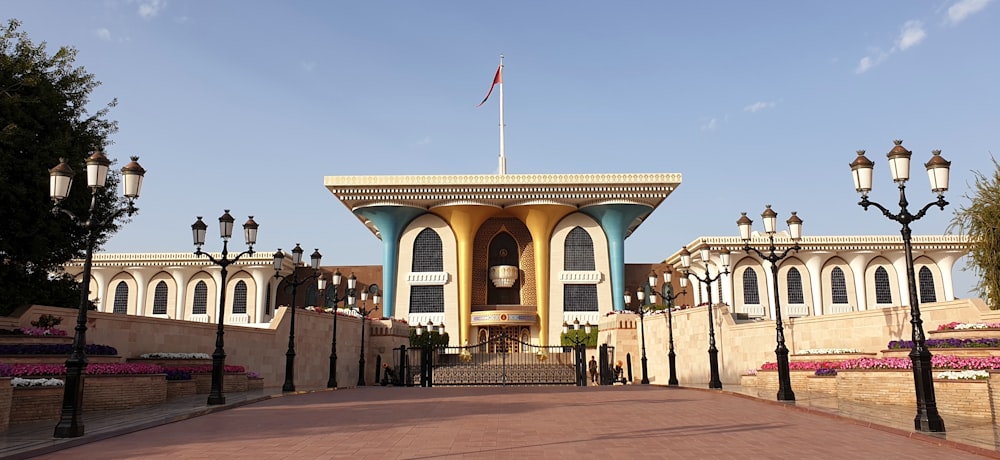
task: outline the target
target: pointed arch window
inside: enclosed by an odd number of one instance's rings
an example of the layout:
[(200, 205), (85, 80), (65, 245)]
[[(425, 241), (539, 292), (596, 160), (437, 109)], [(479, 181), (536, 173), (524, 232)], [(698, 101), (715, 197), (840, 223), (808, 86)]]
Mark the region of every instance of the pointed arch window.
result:
[(247, 314), (247, 285), (245, 281), (241, 280), (236, 283), (234, 288), (234, 292), (232, 308), (232, 314)]
[(937, 301), (935, 288), (933, 274), (927, 266), (922, 266), (918, 272), (920, 301), (922, 303), (931, 303)]
[(121, 281), (116, 285), (113, 307), (113, 314), (127, 314), (128, 301), (129, 291), (127, 283), (125, 281)]
[(318, 306), (318, 287), (314, 284), (309, 284), (306, 288), (305, 306)]
[(887, 270), (883, 267), (879, 267), (875, 270), (874, 277), (875, 281), (876, 301), (877, 304), (891, 304), (893, 303), (892, 299), (889, 276)]
[(577, 226), (570, 231), (565, 241), (564, 260), (564, 270), (577, 271), (591, 271), (595, 270), (594, 250), (593, 241), (588, 232), (581, 227)]
[(441, 238), (432, 228), (424, 228), (417, 236), (414, 242), (413, 253), (412, 272), (439, 272), (443, 271), (443, 247)]
[(840, 267), (834, 267), (831, 273), (831, 284), (832, 304), (849, 304), (845, 275), (843, 271)]
[(805, 304), (804, 299), (802, 281), (801, 275), (798, 269), (793, 267), (787, 272), (786, 279), (788, 294), (788, 302), (791, 304)]
[(751, 268), (746, 268), (743, 273), (743, 300), (745, 305), (760, 305), (760, 299), (756, 272)]
[(203, 281), (199, 281), (196, 285), (194, 291), (192, 314), (199, 315), (203, 315), (207, 314), (207, 297), (208, 293), (207, 284)]
[(153, 311), (151, 312), (155, 315), (166, 315), (167, 313), (168, 289), (166, 283), (162, 280), (157, 283), (154, 292)]

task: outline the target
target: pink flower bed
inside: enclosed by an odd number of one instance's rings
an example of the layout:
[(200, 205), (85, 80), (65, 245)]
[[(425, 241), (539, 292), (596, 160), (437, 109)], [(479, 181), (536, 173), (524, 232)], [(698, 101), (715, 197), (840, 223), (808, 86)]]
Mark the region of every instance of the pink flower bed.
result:
[[(129, 375), (156, 374), (165, 372), (162, 366), (150, 364), (115, 363), (96, 363), (87, 365), (86, 374), (93, 375)], [(0, 369), (0, 373), (15, 377), (54, 376), (65, 375), (66, 371), (64, 364), (9, 364)]]
[[(824, 361), (811, 361), (789, 362), (789, 370), (845, 369), (911, 369), (912, 361), (908, 358), (859, 358), (836, 362)], [(973, 357), (946, 355), (933, 355), (931, 361), (932, 367), (938, 369), (971, 370), (985, 370), (1000, 369), (1000, 357), (996, 356), (986, 357)], [(772, 361), (761, 365), (761, 370), (777, 370), (777, 363)]]

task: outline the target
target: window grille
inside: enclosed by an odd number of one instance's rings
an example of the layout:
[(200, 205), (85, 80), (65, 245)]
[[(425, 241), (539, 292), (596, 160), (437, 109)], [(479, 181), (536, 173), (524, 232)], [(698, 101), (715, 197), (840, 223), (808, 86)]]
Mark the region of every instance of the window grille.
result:
[(199, 315), (207, 314), (207, 294), (208, 296), (207, 284), (203, 281), (199, 281), (195, 286), (193, 302), (192, 314)]
[(116, 285), (115, 294), (113, 305), (113, 314), (127, 314), (127, 310), (129, 291), (127, 283), (125, 281), (121, 281)]
[(801, 275), (797, 268), (793, 267), (788, 272), (786, 276), (787, 280), (788, 298), (788, 302), (791, 304), (805, 304), (804, 299)]
[(743, 298), (745, 305), (760, 305), (760, 299), (757, 278), (756, 272), (751, 268), (746, 268), (743, 273)]
[(242, 279), (236, 283), (234, 290), (232, 311), (233, 314), (247, 314), (247, 284)]
[(922, 266), (919, 271), (919, 285), (920, 303), (929, 303), (936, 302), (936, 294), (933, 275), (931, 271), (927, 266)]
[(878, 267), (875, 271), (874, 277), (875, 279), (876, 304), (893, 304), (889, 278), (887, 270), (883, 267)]
[(154, 290), (153, 314), (162, 315), (167, 314), (168, 288), (164, 281), (159, 281)]

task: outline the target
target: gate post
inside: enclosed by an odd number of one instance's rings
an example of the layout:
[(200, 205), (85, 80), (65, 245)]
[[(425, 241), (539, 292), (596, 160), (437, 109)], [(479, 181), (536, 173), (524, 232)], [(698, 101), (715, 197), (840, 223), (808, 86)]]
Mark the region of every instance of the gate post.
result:
[(586, 366), (585, 347), (583, 343), (581, 343), (574, 346), (576, 362), (576, 386), (587, 386)]
[(632, 365), (631, 357), (630, 353), (627, 353), (626, 356), (628, 382), (631, 383), (633, 382)]
[(611, 363), (609, 362), (608, 349), (608, 344), (601, 344), (599, 348), (600, 383), (602, 385), (610, 385), (612, 382), (612, 376)]
[(421, 385), (424, 387), (432, 387), (432, 348), (430, 344), (425, 344), (421, 351)]
[(382, 359), (381, 354), (380, 354), (376, 356), (375, 377), (376, 384), (377, 383), (382, 382), (381, 371), (382, 371), (382, 367), (381, 363)]
[(394, 381), (394, 386), (405, 386), (407, 382), (409, 370), (408, 368), (406, 346), (401, 344), (398, 350), (399, 356), (398, 362), (400, 367), (397, 371), (397, 378), (395, 383)]

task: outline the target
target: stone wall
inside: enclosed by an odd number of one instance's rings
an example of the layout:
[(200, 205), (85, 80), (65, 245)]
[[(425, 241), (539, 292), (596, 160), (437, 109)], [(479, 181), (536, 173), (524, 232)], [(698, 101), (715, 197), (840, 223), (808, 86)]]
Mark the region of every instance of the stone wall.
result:
[[(87, 343), (115, 346), (122, 358), (136, 358), (145, 353), (163, 352), (170, 353), (199, 353), (214, 354), (217, 324), (213, 324), (89, 311), (88, 317)], [(264, 380), (265, 387), (280, 387), (284, 381), (284, 373), (290, 323), (290, 309), (280, 307), (271, 323), (248, 325), (224, 325), (224, 348), (227, 365), (239, 365), (259, 374)], [(295, 385), (301, 388), (324, 388), (328, 380), (332, 335), (333, 314), (313, 312), (301, 309), (296, 311), (295, 352)], [(357, 381), (357, 368), (360, 355), (361, 318), (341, 315), (337, 318), (338, 382), (339, 386), (353, 386)], [(12, 323), (25, 326), (42, 314), (53, 314), (64, 318), (60, 327), (72, 335), (76, 319), (75, 310), (44, 306), (33, 306), (23, 312)], [(369, 346), (365, 350), (368, 367), (374, 366), (374, 357), (385, 345)], [(408, 343), (408, 332), (402, 332), (408, 327), (404, 324), (392, 333), (399, 337), (385, 343)], [(365, 339), (368, 344), (382, 340), (380, 335), (366, 332)], [(391, 321), (365, 321), (369, 328), (379, 324), (386, 329)]]
[[(826, 348), (852, 348), (873, 354), (884, 349), (890, 340), (910, 340), (909, 307), (895, 307), (858, 312), (797, 318), (784, 321), (786, 345), (794, 356), (798, 350)], [(716, 306), (713, 315), (721, 378), (724, 385), (739, 385), (741, 375), (749, 369), (758, 369), (763, 362), (775, 362), (776, 334), (774, 321), (736, 321), (726, 306)], [(709, 381), (708, 332), (708, 307), (698, 307), (673, 312), (675, 350), (678, 379), (682, 384), (705, 384)], [(925, 331), (935, 330), (939, 324), (953, 322), (994, 322), (1000, 320), (1000, 311), (990, 311), (980, 299), (965, 299), (956, 301), (922, 305), (921, 310)], [(667, 314), (653, 314), (645, 317), (646, 347), (650, 383), (665, 384), (669, 376)], [(619, 357), (631, 352), (635, 364), (641, 348), (635, 339), (638, 315), (623, 313), (602, 318), (599, 342), (613, 344)]]

